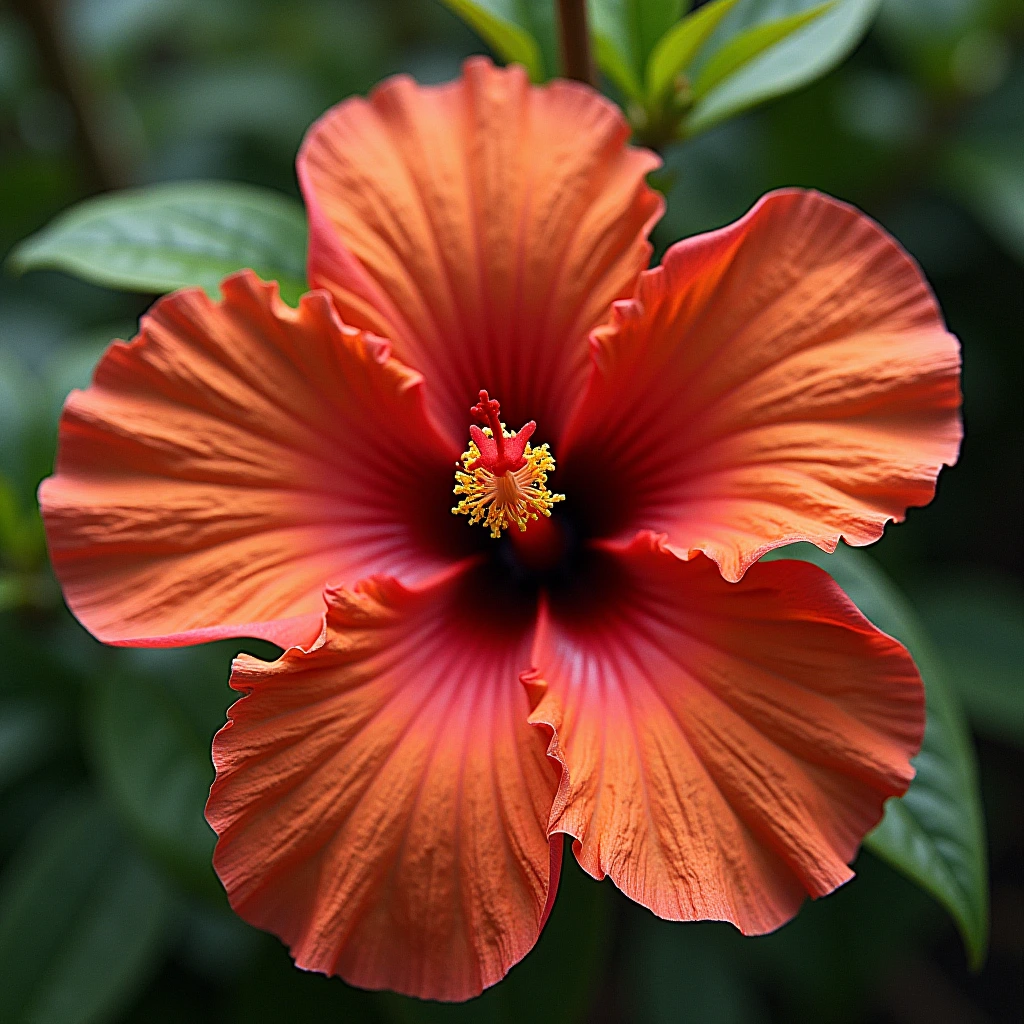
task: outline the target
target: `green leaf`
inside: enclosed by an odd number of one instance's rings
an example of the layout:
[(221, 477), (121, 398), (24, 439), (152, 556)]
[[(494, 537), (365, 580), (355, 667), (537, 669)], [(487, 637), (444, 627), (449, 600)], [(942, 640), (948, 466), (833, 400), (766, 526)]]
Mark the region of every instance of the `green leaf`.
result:
[(737, 0), (712, 0), (683, 19), (661, 38), (650, 57), (646, 71), (646, 85), (648, 102), (655, 105), (671, 88), (676, 75), (687, 68), (722, 20), (736, 4)]
[(641, 68), (645, 66), (657, 43), (682, 16), (684, 12), (690, 5), (688, 1), (680, 0), (620, 0), (631, 13), (631, 19)]
[(545, 60), (541, 42), (538, 38), (541, 33), (536, 10), (537, 4), (528, 0), (440, 0), (478, 33), (503, 60), (524, 65), (532, 82), (541, 82), (556, 71), (553, 64)]
[(1024, 590), (1016, 578), (985, 574), (964, 578), (958, 574), (956, 578), (931, 580), (920, 590), (916, 603), (940, 651), (947, 674), (976, 730), (992, 738), (1024, 745)]
[(735, 38), (782, 16), (784, 21), (797, 18), (817, 9), (818, 16), (748, 60), (723, 78), (715, 73), (718, 83), (711, 87), (711, 73), (703, 85), (706, 93), (694, 107), (684, 124), (684, 134), (693, 135), (760, 103), (800, 88), (821, 77), (844, 60), (865, 35), (878, 10), (881, 0), (837, 0), (827, 9), (810, 0), (738, 0), (736, 7), (724, 21), (707, 47), (713, 55), (698, 75), (703, 74), (712, 60), (726, 60), (717, 56)]
[(605, 0), (591, 0), (591, 26), (595, 56), (598, 66), (628, 99), (638, 103), (643, 101), (643, 91), (636, 55), (632, 48), (629, 36), (622, 33), (621, 27), (609, 18), (609, 13), (618, 13), (616, 9), (621, 5)]
[(60, 269), (95, 284), (123, 290), (162, 294), (183, 287), (198, 286), (217, 297), (221, 278), (240, 269), (251, 268), (264, 279), (279, 281), (283, 299), (294, 304), (305, 289), (306, 226), (302, 207), (296, 200), (269, 190), (246, 185), (212, 182), (185, 182), (105, 194), (85, 201), (58, 216), (51, 224), (16, 247), (9, 261), (17, 272), (40, 269)]
[(949, 686), (929, 635), (906, 599), (868, 554), (841, 546), (831, 556), (808, 544), (798, 544), (773, 553), (770, 558), (796, 557), (812, 562), (829, 572), (864, 615), (880, 629), (902, 642), (913, 655), (925, 683), (927, 723), (921, 751), (914, 759), (917, 775), (903, 798), (888, 800), (882, 822), (865, 840), (865, 846), (930, 893), (951, 913), (962, 935), (972, 966), (979, 967), (985, 958), (988, 938), (988, 890), (986, 840), (974, 750), (962, 712)]
[(682, 0), (588, 0), (588, 5), (598, 64), (619, 88), (632, 100), (642, 103), (644, 70), (650, 55), (658, 42), (683, 13)]
[(43, 819), (11, 859), (0, 881), (0, 959), (5, 977), (0, 988), (0, 1019), (11, 1024), (90, 1024), (115, 1018), (146, 983), (160, 962), (171, 899), (161, 882), (125, 843), (114, 822), (90, 795), (78, 795), (59, 805)]
[(736, 36), (720, 49), (716, 51), (702, 69), (694, 85), (695, 98), (700, 99), (715, 87), (765, 51), (786, 39), (812, 21), (818, 18), (833, 7), (834, 0), (827, 3), (775, 20), (757, 25)]
[[(204, 817), (204, 807), (213, 778), (209, 736), (190, 719), (182, 700), (163, 682), (140, 670), (138, 661), (135, 670), (115, 674), (97, 683), (91, 697), (86, 723), (89, 747), (102, 787), (125, 823), (142, 844), (181, 880), (202, 893), (212, 895), (220, 890), (210, 864), (216, 837)], [(179, 660), (181, 671), (216, 690), (215, 682), (199, 671), (187, 654)], [(219, 711), (209, 733), (223, 722), (223, 710)], [(223, 684), (220, 705), (227, 703), (227, 688)]]
[(607, 886), (595, 882), (581, 870), (571, 852), (571, 842), (567, 840), (559, 890), (552, 913), (535, 949), (500, 983), (466, 1004), (431, 1003), (387, 994), (380, 1001), (385, 1016), (396, 1024), (513, 1024), (537, 1018), (537, 1007), (543, 1007), (543, 1019), (568, 1024), (583, 1020), (590, 1006), (600, 969), (608, 953), (610, 923)]

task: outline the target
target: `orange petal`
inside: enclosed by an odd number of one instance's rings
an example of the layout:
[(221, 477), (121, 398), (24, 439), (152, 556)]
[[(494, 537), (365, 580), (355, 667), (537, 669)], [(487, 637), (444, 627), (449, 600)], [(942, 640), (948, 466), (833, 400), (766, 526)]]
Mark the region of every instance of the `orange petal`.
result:
[[(746, 217), (727, 228), (679, 243), (667, 252), (663, 266), (641, 276), (635, 301), (617, 305), (612, 323), (595, 335), (595, 365), (589, 388), (559, 452), (561, 486), (574, 500), (605, 507), (605, 535), (642, 528), (666, 532), (677, 554), (707, 553), (733, 581), (768, 549), (806, 539), (831, 552), (841, 536), (855, 546), (878, 540), (886, 522), (903, 520), (907, 507), (931, 501), (939, 468), (956, 460), (961, 435), (958, 343), (945, 329), (936, 301), (917, 266), (893, 239), (855, 209), (814, 192), (785, 191), (765, 196)], [(573, 485), (573, 476), (595, 480), (592, 498)]]
[[(177, 292), (154, 305), (133, 342), (113, 344), (97, 367), (92, 387), (69, 396), (61, 422), (57, 472), (41, 486), (40, 499), (52, 560), (69, 605), (86, 627), (103, 641), (144, 645), (184, 644), (230, 635), (261, 636), (283, 645), (311, 642), (321, 631), (325, 582), (353, 580), (383, 568), (404, 578), (417, 578), (447, 563), (436, 539), (447, 525), (453, 458), (424, 416), (420, 376), (388, 357), (386, 344), (341, 325), (325, 293), (307, 295), (297, 311), (279, 301), (276, 288), (246, 271), (223, 281), (224, 302), (215, 304), (199, 291)], [(439, 530), (422, 524), (422, 507), (438, 506)]]
[(726, 583), (710, 559), (680, 560), (645, 532), (627, 548), (601, 552), (585, 594), (553, 599), (541, 619), (534, 651), (535, 677), (526, 679), (536, 706), (530, 719), (551, 733), (551, 751), (565, 769), (549, 828), (575, 836), (574, 848), (582, 867), (598, 879), (608, 873), (623, 891), (666, 919), (728, 919), (747, 933), (769, 932), (793, 916), (807, 893), (821, 897), (852, 877), (848, 865), (865, 833), (880, 820), (884, 799), (904, 792), (914, 772), (908, 760), (919, 748), (924, 726), (923, 687), (907, 650), (866, 621), (825, 572), (805, 562), (785, 561), (755, 565), (740, 584)]
[(521, 66), (498, 69), (483, 57), (467, 60), (462, 79), (437, 87), (420, 87), (404, 75), (387, 80), (367, 99), (350, 99), (330, 111), (309, 131), (297, 164), (310, 222), (309, 280), (332, 291), (344, 321), (390, 338), (397, 357), (425, 373), (429, 406), (456, 444), (464, 440), (468, 411), (483, 388), (498, 396), (510, 427), (535, 419), (545, 439), (556, 441), (588, 370), (587, 332), (606, 318), (611, 301), (630, 295), (651, 254), (645, 238), (664, 207), (661, 198), (644, 184), (644, 175), (661, 163), (654, 153), (626, 146), (630, 129), (618, 109), (590, 88), (562, 80), (540, 88), (530, 85)]
[(206, 813), (219, 836), (214, 862), (235, 910), (245, 919), (282, 937), (300, 967), (341, 976), (355, 985), (442, 1000), (464, 1000), (498, 981), (534, 945), (557, 887), (560, 841), (548, 842), (546, 826), (559, 776), (540, 733), (527, 724), (527, 699), (517, 677), (528, 659), (534, 620), (533, 609), (490, 620), (478, 570), (469, 570), (414, 590), (380, 578), (329, 593), (326, 641), (312, 653), (293, 648), (272, 665), (243, 655), (235, 662), (231, 685), (248, 694), (229, 711), (229, 722), (213, 741), (217, 775)]

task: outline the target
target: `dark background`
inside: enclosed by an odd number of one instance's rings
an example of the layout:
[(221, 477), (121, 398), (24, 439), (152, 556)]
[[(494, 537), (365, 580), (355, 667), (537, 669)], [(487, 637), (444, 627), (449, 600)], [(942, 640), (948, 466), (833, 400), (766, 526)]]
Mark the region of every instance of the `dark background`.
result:
[[(488, 1003), (467, 1006), (455, 1019), (683, 1022), (1016, 1022), (1024, 1018), (1024, 586), (1024, 271), (1024, 5), (1018, 0), (886, 0), (877, 25), (849, 62), (817, 84), (669, 150), (669, 210), (655, 237), (657, 247), (740, 216), (764, 190), (781, 185), (814, 186), (855, 203), (887, 226), (922, 264), (963, 347), (966, 436), (960, 463), (942, 474), (935, 502), (890, 531), (872, 551), (908, 594), (931, 629), (976, 732), (993, 878), (991, 950), (985, 969), (972, 976), (952, 922), (932, 900), (866, 852), (857, 862), (858, 879), (771, 937), (745, 940), (726, 925), (667, 925), (567, 864), (556, 912), (539, 948)], [(48, 568), (33, 493), (52, 465), (59, 406), (69, 388), (85, 384), (97, 356), (112, 337), (130, 337), (148, 299), (94, 288), (56, 273), (0, 274), (0, 987), (33, 989), (38, 1021), (202, 1021), (448, 1020), (406, 999), (361, 996), (340, 983), (296, 972), (281, 945), (233, 917), (208, 865), (213, 838), (200, 813), (211, 776), (209, 742), (232, 698), (226, 686), (229, 657), (241, 647), (270, 656), (268, 645), (226, 643), (190, 651), (138, 652), (101, 649), (69, 618)], [(484, 47), (436, 0), (67, 0), (57, 10), (69, 51), (59, 60), (38, 45), (27, 1), (0, 4), (0, 255), (75, 200), (108, 187), (184, 178), (233, 178), (297, 193), (292, 163), (302, 132), (327, 106), (399, 70), (431, 83), (457, 75), (461, 58)]]

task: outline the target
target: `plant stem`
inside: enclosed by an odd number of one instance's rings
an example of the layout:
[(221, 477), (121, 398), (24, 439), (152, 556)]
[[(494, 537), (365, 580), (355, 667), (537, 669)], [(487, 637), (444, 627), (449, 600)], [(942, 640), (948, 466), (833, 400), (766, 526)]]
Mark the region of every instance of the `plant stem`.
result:
[(596, 82), (591, 52), (586, 5), (586, 0), (558, 0), (558, 19), (562, 68), (565, 77), (595, 86)]

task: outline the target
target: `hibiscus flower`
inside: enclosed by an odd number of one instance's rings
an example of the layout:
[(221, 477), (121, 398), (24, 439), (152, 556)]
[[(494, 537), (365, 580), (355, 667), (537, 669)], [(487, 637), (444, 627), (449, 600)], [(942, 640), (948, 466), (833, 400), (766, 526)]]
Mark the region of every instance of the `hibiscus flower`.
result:
[(644, 181), (658, 157), (632, 146), (618, 108), (577, 82), (530, 86), (523, 71), (471, 59), (459, 81), (426, 89), (401, 76), (328, 112), (308, 133), (297, 164), (310, 221), (309, 292), (294, 311), (250, 271), (227, 277), (219, 303), (192, 289), (157, 301), (134, 340), (108, 349), (89, 388), (67, 399), (55, 473), (40, 489), (52, 560), (72, 612), (101, 641), (163, 647), (232, 636), (264, 637), (286, 649), (276, 662), (238, 657), (230, 681), (243, 694), (213, 744), (217, 772), (206, 813), (219, 838), (214, 864), (239, 915), (285, 940), (299, 966), (422, 997), (460, 1001), (495, 983), (533, 947), (555, 897), (565, 834), (582, 866), (665, 918), (730, 920), (747, 934), (768, 932), (851, 877), (849, 864), (889, 798), (905, 792), (924, 726), (922, 681), (906, 649), (868, 623), (826, 573), (804, 561), (757, 562), (766, 551), (796, 541), (866, 545), (932, 495), (940, 466), (954, 462), (960, 442), (958, 351), (919, 268), (881, 228), (851, 207), (811, 191), (772, 192), (734, 225), (675, 244), (652, 271), (647, 236), (664, 205)]

